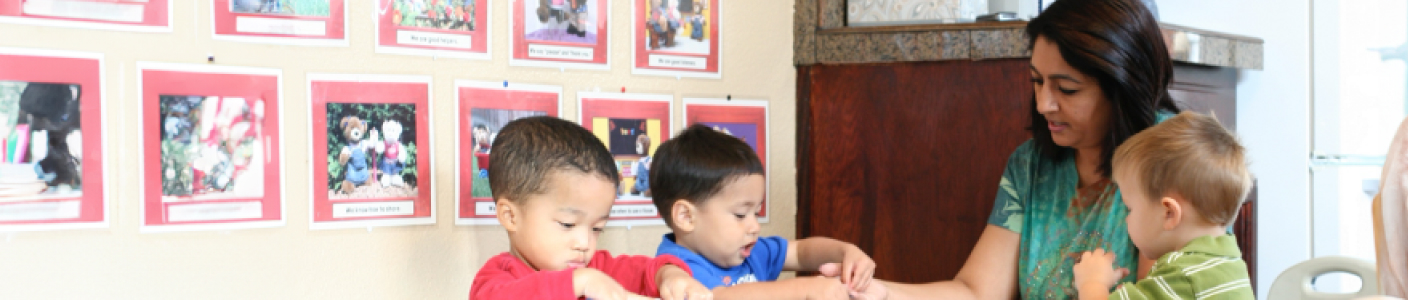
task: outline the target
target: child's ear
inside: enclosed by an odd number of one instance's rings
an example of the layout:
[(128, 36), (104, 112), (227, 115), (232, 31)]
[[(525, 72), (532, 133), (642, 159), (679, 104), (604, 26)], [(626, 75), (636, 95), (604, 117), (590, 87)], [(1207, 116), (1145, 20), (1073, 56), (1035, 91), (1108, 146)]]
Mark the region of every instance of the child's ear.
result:
[(1163, 230), (1172, 230), (1180, 224), (1186, 212), (1185, 209), (1175, 197), (1170, 197), (1166, 196), (1161, 198), (1159, 201), (1161, 206), (1164, 210)]
[(696, 217), (698, 216), (698, 207), (683, 198), (675, 201), (671, 209), (671, 215), (672, 221), (676, 229), (686, 232), (692, 232), (695, 228)]
[(512, 202), (506, 199), (498, 199), (496, 202), (496, 214), (500, 224), (509, 232), (515, 232), (521, 220), (520, 219), (522, 212), (521, 208)]

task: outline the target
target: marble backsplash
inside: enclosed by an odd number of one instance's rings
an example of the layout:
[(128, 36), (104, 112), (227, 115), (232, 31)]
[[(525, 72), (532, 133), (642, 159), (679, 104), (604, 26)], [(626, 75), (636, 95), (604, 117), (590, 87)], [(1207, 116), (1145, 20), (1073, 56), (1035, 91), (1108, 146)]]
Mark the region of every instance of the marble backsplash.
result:
[(847, 5), (847, 23), (853, 26), (860, 25), (878, 25), (920, 23), (950, 23), (962, 20), (970, 20), (988, 12), (988, 0), (848, 0)]

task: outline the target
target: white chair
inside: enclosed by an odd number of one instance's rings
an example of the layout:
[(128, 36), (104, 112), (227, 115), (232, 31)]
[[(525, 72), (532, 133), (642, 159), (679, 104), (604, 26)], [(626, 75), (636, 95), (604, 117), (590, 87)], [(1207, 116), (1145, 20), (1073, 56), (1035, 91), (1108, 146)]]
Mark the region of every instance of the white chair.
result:
[[(1341, 256), (1326, 256), (1312, 259), (1296, 264), (1279, 275), (1274, 281), (1267, 299), (1286, 300), (1346, 300), (1369, 296), (1379, 295), (1379, 291), (1374, 265), (1364, 260)], [(1314, 278), (1329, 273), (1342, 272), (1359, 277), (1363, 283), (1359, 291), (1345, 294), (1320, 292), (1315, 290), (1312, 285)]]

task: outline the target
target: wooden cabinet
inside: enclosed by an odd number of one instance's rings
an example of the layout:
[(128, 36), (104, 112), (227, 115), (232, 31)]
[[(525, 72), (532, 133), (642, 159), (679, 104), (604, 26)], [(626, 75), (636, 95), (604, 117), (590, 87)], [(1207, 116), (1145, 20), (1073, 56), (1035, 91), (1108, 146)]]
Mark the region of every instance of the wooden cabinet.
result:
[[(1012, 150), (1030, 137), (1027, 130), (1032, 93), (1028, 72), (1028, 59), (1008, 59), (798, 66), (798, 237), (827, 236), (856, 244), (876, 259), (878, 278), (906, 282), (924, 282), (952, 279), (964, 263), (987, 222), (1005, 163)], [(1235, 73), (1233, 69), (1178, 65), (1172, 95), (1194, 111), (1213, 112), (1229, 127), (1235, 126)], [(1249, 202), (1234, 228), (1250, 266), (1255, 264), (1255, 234), (1254, 215)]]

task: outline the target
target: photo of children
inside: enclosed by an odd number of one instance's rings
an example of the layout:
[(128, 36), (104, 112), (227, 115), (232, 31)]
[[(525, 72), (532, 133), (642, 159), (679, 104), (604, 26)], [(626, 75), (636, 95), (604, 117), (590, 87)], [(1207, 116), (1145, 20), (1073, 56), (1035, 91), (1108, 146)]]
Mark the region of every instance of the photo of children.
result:
[(649, 172), (650, 155), (656, 146), (652, 141), (661, 139), (661, 119), (642, 119), (593, 117), (593, 124), (603, 124), (607, 126), (593, 128), (593, 132), (607, 144), (608, 149), (615, 158), (620, 169), (622, 178), (620, 194), (624, 197), (649, 197)]
[(416, 116), (414, 104), (327, 103), (327, 157), (328, 195), (330, 199), (401, 198), (415, 198), (418, 194), (419, 173), (417, 174)]
[(162, 201), (170, 202), (240, 198), (262, 198), (265, 190), (264, 183), (265, 173), (264, 164), (266, 153), (264, 129), (265, 102), (261, 99), (192, 95), (159, 95), (161, 185)]
[(476, 30), (477, 19), (476, 14), (478, 0), (378, 0), (382, 1), (391, 1), (390, 12), (393, 24), (408, 27), (432, 28), (446, 30), (472, 31)]
[(63, 27), (149, 32), (171, 32), (170, 4), (168, 0), (0, 0), (0, 22)]
[(329, 0), (230, 0), (230, 12), (239, 13), (300, 16), (313, 17), (326, 17), (330, 16), (330, 5)]
[(597, 4), (598, 0), (521, 0), (523, 3), (524, 39), (532, 41), (563, 42), (593, 45), (597, 44), (597, 17), (599, 13)]
[(75, 84), (13, 81), (0, 81), (0, 202), (81, 197), (83, 188), (82, 167), (83, 137), (80, 128), (80, 86)]
[(646, 37), (647, 49), (704, 55), (711, 54), (710, 41), (711, 36), (710, 27), (714, 25), (709, 17), (711, 11), (708, 5), (710, 0), (643, 0), (648, 2), (643, 16), (645, 28), (643, 33)]
[(490, 149), (494, 138), (502, 127), (510, 121), (533, 116), (546, 116), (548, 112), (540, 111), (499, 109), (472, 108), (469, 120), (472, 130), (470, 144), (474, 158), (470, 160), (470, 168), (473, 179), (471, 186), (471, 198), (490, 198), (492, 194), (489, 187), (487, 166), (488, 168)]

